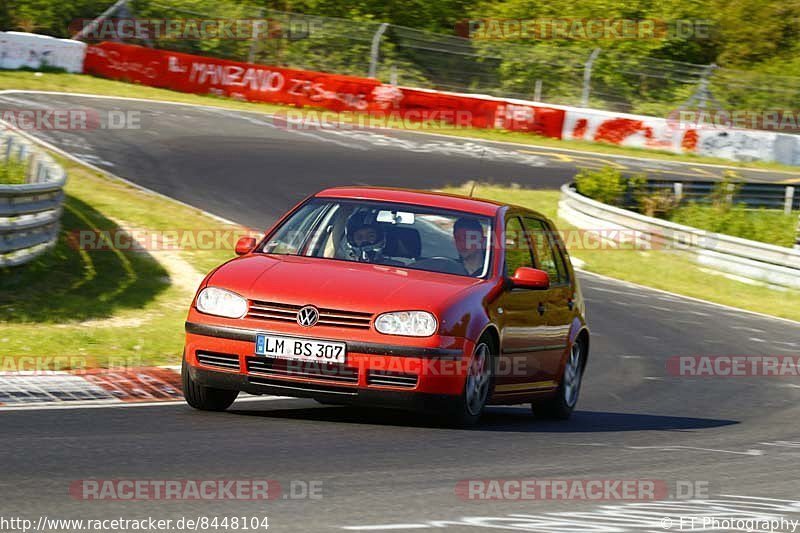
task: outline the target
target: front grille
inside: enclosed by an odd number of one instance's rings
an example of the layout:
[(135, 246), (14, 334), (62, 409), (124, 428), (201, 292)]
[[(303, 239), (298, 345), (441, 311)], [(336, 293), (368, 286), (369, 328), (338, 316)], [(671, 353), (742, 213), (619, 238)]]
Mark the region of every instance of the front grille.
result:
[(397, 387), (412, 388), (416, 387), (418, 380), (418, 376), (414, 374), (407, 374), (395, 372), (373, 370), (369, 370), (367, 374), (367, 385), (392, 386)]
[(212, 352), (205, 352), (197, 351), (196, 354), (197, 361), (206, 366), (238, 371), (240, 368), (239, 358), (237, 355)]
[(335, 363), (328, 363), (306, 362), (276, 359), (258, 358), (248, 358), (246, 362), (248, 374), (278, 377), (301, 378), (307, 378), (342, 383), (358, 383), (358, 369)]
[[(296, 323), (298, 311), (304, 306), (271, 302), (253, 300), (249, 302), (248, 318), (272, 321)], [(319, 320), (316, 325), (361, 329), (369, 329), (372, 317), (370, 313), (339, 310), (323, 308), (319, 308)]]

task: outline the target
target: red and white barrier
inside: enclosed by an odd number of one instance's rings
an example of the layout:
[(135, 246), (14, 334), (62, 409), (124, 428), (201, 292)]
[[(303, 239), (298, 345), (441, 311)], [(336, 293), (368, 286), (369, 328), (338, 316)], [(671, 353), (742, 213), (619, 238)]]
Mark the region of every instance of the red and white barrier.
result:
[(137, 46), (105, 42), (88, 49), (85, 64), (85, 73), (190, 93), (222, 95), (243, 100), (319, 107), (335, 111), (353, 111), (380, 114), (396, 114), (407, 119), (431, 117), (438, 111), (445, 122), (454, 121), (456, 116), (467, 118), (469, 126), (480, 128), (501, 128), (535, 133), (560, 138), (565, 111), (559, 108), (529, 103), (518, 105), (496, 98), (390, 86), (373, 79), (256, 65), (152, 49)]
[(680, 152), (686, 151), (682, 145), (685, 131), (677, 128), (667, 120), (660, 118), (578, 108), (565, 108), (565, 117), (561, 138), (569, 140), (575, 139), (596, 142), (600, 142), (632, 147), (665, 150)]
[(536, 102), (386, 85), (374, 79), (244, 63), (110, 42), (88, 47), (83, 43), (30, 34), (0, 33), (0, 65), (4, 68), (39, 67), (44, 60), (48, 64), (103, 77), (196, 94), (215, 94), (243, 100), (315, 107), (338, 112), (349, 111), (392, 116), (396, 114), (403, 120), (439, 120), (465, 126), (527, 132), (558, 139), (574, 139), (649, 149), (667, 150), (677, 153), (691, 153), (739, 161), (776, 161), (800, 165), (800, 136), (749, 130), (694, 129), (682, 127), (669, 119), (545, 104)]

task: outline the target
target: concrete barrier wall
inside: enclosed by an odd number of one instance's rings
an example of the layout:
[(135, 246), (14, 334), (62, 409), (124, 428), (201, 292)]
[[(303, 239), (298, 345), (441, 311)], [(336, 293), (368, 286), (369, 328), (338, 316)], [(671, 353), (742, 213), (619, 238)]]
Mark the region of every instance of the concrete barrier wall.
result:
[[(745, 130), (714, 130), (697, 130), (697, 141), (694, 152), (700, 155), (710, 156), (737, 161), (777, 161), (776, 144), (779, 134), (773, 132)], [(789, 157), (791, 161), (796, 156), (792, 153)], [(784, 137), (792, 139), (793, 136), (783, 134)], [(796, 149), (793, 145), (792, 150)]]
[(18, 69), (26, 67), (36, 69), (46, 66), (61, 68), (69, 72), (78, 73), (83, 72), (83, 64), (87, 47), (85, 43), (77, 41), (21, 32), (0, 32), (0, 69)]
[(662, 118), (634, 115), (579, 108), (566, 108), (564, 125), (562, 131), (562, 138), (566, 140), (583, 140), (593, 142), (601, 142), (625, 146), (663, 150), (679, 153), (685, 151), (682, 145), (683, 138), (686, 132), (673, 127), (668, 121)]

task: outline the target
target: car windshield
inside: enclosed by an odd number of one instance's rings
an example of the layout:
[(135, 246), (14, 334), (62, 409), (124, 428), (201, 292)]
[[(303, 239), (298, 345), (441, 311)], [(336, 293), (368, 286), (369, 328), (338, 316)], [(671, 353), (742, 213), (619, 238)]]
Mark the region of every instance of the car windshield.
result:
[(489, 217), (408, 205), (377, 202), (314, 198), (302, 206), (281, 224), (261, 250), (265, 253), (323, 258), (416, 269), (472, 277), (484, 277), (489, 270), (491, 221)]

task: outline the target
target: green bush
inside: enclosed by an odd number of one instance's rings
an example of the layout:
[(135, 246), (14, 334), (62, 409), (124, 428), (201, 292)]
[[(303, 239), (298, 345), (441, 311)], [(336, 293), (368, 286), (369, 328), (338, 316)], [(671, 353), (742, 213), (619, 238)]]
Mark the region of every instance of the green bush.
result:
[(576, 188), (579, 193), (583, 195), (603, 203), (614, 205), (619, 205), (627, 188), (626, 182), (619, 170), (609, 166), (596, 170), (581, 169), (575, 177)]
[(575, 177), (576, 188), (579, 193), (600, 202), (629, 209), (640, 209), (648, 197), (646, 191), (647, 182), (645, 174), (638, 174), (625, 178), (617, 168), (606, 166), (598, 170), (581, 169)]

